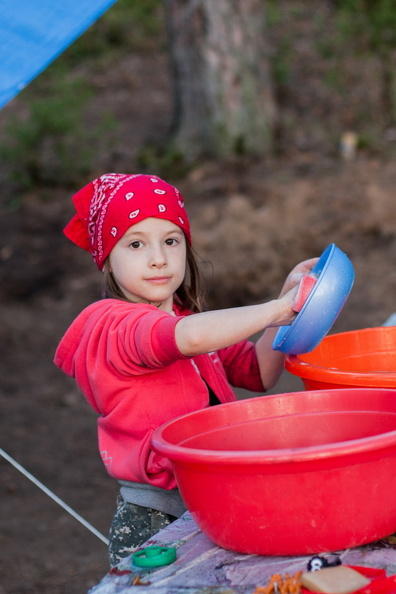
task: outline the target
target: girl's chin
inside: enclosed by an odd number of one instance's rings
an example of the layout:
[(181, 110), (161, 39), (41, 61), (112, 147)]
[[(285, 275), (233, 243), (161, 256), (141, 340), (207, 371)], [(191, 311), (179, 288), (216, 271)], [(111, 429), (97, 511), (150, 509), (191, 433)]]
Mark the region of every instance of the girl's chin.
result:
[(169, 295), (162, 295), (164, 296), (158, 294), (154, 295), (147, 295), (138, 297), (136, 296), (130, 300), (135, 303), (146, 304), (152, 305), (161, 309), (162, 310), (171, 312), (173, 309), (173, 294), (170, 298)]

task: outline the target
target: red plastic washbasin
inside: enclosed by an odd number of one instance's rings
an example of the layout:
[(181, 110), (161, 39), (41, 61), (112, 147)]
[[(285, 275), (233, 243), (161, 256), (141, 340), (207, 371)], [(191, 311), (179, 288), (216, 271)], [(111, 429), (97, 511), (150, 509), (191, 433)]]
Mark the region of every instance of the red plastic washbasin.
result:
[(298, 356), (288, 355), (285, 364), (287, 371), (301, 378), (306, 390), (351, 387), (373, 387), (396, 388), (396, 327), (377, 327), (335, 334), (325, 337), (322, 341), (312, 352)]
[(219, 546), (240, 552), (267, 555), (296, 555), (334, 551), (375, 541), (396, 531), (396, 391), (380, 389), (335, 389), (266, 396), (217, 406), (190, 414), (163, 425), (153, 436), (153, 449), (171, 460), (181, 493), (188, 509), (203, 532)]
[(316, 453), (319, 445), (327, 445), (331, 447), (339, 442), (354, 440), (378, 435), (378, 427), (384, 433), (396, 430), (396, 412), (358, 411), (338, 411), (340, 412), (311, 413), (256, 420), (202, 433), (182, 441), (179, 445), (190, 448), (219, 451), (271, 451), (272, 457), (278, 450), (282, 454), (289, 449), (314, 447)]

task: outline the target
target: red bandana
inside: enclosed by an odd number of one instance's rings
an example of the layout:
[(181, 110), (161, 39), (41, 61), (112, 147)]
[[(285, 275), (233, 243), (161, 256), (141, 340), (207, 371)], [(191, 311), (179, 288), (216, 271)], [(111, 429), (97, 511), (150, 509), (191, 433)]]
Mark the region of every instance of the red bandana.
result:
[(102, 270), (105, 260), (114, 246), (132, 225), (149, 217), (166, 219), (178, 225), (184, 232), (189, 243), (191, 244), (191, 235), (188, 217), (184, 207), (183, 197), (177, 189), (156, 176), (139, 174), (134, 175), (110, 173), (102, 176), (92, 181), (73, 196), (73, 202), (76, 209), (76, 213), (64, 229), (64, 233), (69, 239), (80, 247), (90, 252), (99, 269)]

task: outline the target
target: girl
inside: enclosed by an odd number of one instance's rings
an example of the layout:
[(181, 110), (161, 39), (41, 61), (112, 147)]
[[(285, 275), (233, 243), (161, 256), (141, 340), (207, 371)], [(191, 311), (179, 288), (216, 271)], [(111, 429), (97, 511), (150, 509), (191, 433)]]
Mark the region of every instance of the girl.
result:
[[(278, 299), (262, 304), (215, 311), (203, 311), (199, 271), (192, 249), (190, 227), (182, 196), (177, 189), (153, 175), (106, 174), (90, 183), (74, 196), (75, 214), (64, 230), (70, 240), (91, 253), (96, 264), (103, 273), (106, 298), (90, 305), (76, 318), (60, 342), (55, 357), (55, 364), (75, 380), (88, 401), (98, 414), (98, 437), (101, 456), (108, 473), (120, 482), (118, 506), (110, 530), (109, 558), (112, 567), (185, 511), (169, 461), (152, 451), (150, 439), (154, 429), (171, 419), (210, 405), (236, 400), (230, 385), (262, 393), (275, 385), (283, 368), (284, 355), (271, 347), (277, 326), (290, 324), (295, 316), (292, 306), (300, 277), (312, 268), (317, 259), (308, 260), (295, 267), (286, 280)], [(246, 338), (265, 329), (255, 345)]]

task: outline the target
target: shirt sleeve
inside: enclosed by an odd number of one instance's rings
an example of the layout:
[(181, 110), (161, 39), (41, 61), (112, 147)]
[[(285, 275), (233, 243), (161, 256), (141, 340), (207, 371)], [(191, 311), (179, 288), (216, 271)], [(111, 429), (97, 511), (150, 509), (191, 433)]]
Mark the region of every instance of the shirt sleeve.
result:
[(224, 349), (218, 351), (219, 357), (223, 364), (228, 380), (232, 386), (256, 392), (260, 392), (265, 390), (262, 381), (254, 343), (248, 340), (239, 342)]
[(180, 318), (161, 311), (151, 306), (145, 306), (134, 310), (126, 309), (123, 313), (119, 311), (117, 315), (110, 321), (107, 336), (107, 361), (115, 364), (120, 371), (126, 373), (147, 373), (150, 369), (154, 371), (171, 364), (179, 359), (186, 358), (178, 349), (175, 338), (175, 327)]

